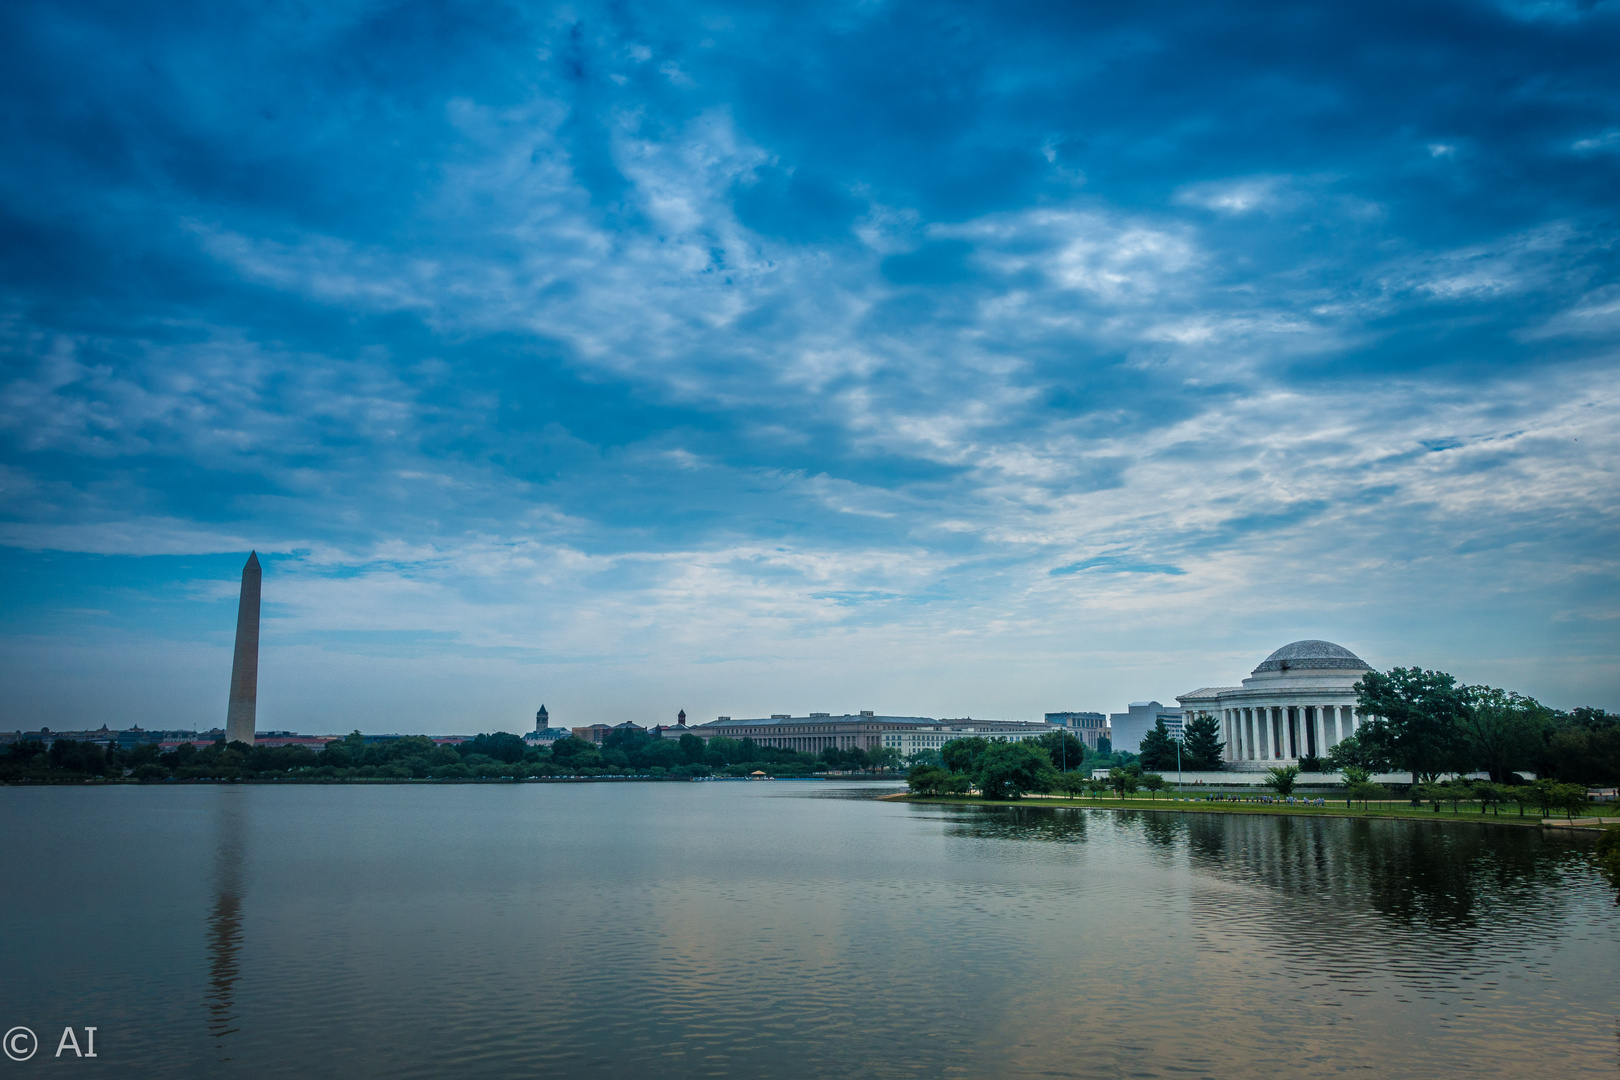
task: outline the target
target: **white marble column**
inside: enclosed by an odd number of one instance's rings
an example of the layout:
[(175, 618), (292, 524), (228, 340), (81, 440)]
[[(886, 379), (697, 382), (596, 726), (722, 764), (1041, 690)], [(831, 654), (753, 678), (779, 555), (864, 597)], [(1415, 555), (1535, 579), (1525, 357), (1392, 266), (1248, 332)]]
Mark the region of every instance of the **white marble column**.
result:
[(1325, 758), (1327, 753), (1326, 724), (1323, 706), (1317, 706), (1316, 711), (1316, 725), (1318, 756)]

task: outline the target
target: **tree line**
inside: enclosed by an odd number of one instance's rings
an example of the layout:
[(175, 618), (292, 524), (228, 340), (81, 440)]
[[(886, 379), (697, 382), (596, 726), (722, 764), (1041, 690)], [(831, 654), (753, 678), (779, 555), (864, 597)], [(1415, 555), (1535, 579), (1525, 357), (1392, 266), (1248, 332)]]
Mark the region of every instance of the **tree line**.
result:
[[(1529, 697), (1492, 687), (1461, 685), (1449, 673), (1415, 668), (1395, 668), (1386, 673), (1368, 672), (1356, 685), (1359, 711), (1370, 717), (1355, 733), (1330, 749), (1324, 763), (1333, 770), (1397, 771), (1411, 773), (1414, 786), (1434, 782), (1442, 775), (1486, 772), (1492, 783), (1510, 785), (1523, 782), (1522, 771), (1541, 779), (1582, 786), (1620, 784), (1620, 716), (1598, 708), (1577, 708), (1568, 712), (1552, 709)], [(1316, 762), (1304, 761), (1307, 771)]]
[[(1085, 744), (1067, 731), (1058, 730), (1034, 739), (1015, 742), (971, 736), (947, 742), (938, 752), (937, 759), (917, 761), (906, 776), (909, 788), (922, 795), (965, 794), (975, 789), (988, 799), (1016, 799), (1030, 792), (1060, 792), (1073, 795), (1113, 790), (1122, 795), (1144, 788), (1156, 793), (1167, 785), (1162, 775), (1144, 770), (1142, 761), (1129, 754), (1088, 750)], [(1090, 773), (1108, 769), (1108, 780), (1094, 779)]]
[(317, 752), (305, 747), (216, 742), (199, 746), (187, 743), (167, 752), (150, 742), (129, 749), (61, 739), (47, 747), (37, 739), (14, 742), (0, 759), (0, 782), (17, 783), (94, 779), (179, 780), (292, 779), (318, 780), (508, 778), (629, 775), (677, 778), (748, 775), (759, 770), (773, 776), (804, 776), (832, 771), (876, 774), (898, 768), (901, 755), (892, 748), (831, 748), (811, 754), (716, 736), (707, 742), (689, 732), (676, 740), (657, 738), (644, 731), (628, 729), (611, 731), (600, 745), (570, 735), (547, 746), (532, 746), (510, 732), (485, 733), (451, 747), (418, 735), (368, 742), (356, 731)]

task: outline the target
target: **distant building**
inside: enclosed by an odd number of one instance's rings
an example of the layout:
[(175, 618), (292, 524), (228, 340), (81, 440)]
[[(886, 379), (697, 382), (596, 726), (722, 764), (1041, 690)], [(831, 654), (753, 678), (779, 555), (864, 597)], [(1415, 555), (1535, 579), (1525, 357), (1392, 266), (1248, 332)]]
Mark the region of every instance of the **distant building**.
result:
[(574, 737), (600, 745), (614, 728), (604, 724), (594, 724), (586, 726), (572, 728), (571, 733)]
[(1180, 738), (1183, 712), (1180, 708), (1166, 706), (1155, 700), (1131, 702), (1126, 712), (1110, 714), (1114, 750), (1139, 753), (1141, 738), (1156, 726), (1158, 719), (1164, 719), (1173, 737)]
[(536, 712), (536, 724), (535, 729), (536, 733), (543, 732), (549, 728), (549, 714), (546, 707), (543, 703)]
[[(828, 748), (863, 749), (892, 746), (907, 756), (922, 749), (936, 749), (951, 739), (971, 735), (1015, 741), (1047, 733), (1052, 726), (1039, 723), (980, 720), (940, 720), (924, 717), (880, 716), (869, 710), (854, 714), (812, 713), (801, 718), (782, 713), (759, 719), (733, 719), (727, 716), (687, 730), (707, 741), (717, 735), (738, 740), (750, 738), (757, 744), (817, 754)], [(679, 737), (676, 729), (664, 729), (664, 737)]]
[(1055, 729), (1047, 724), (1005, 721), (977, 721), (965, 719), (939, 721), (935, 726), (886, 731), (882, 737), (882, 745), (896, 749), (907, 758), (921, 751), (940, 749), (944, 744), (956, 739), (976, 737), (1012, 742), (1041, 737)]
[(1097, 751), (1100, 740), (1104, 738), (1112, 739), (1112, 730), (1107, 717), (1102, 712), (1050, 712), (1045, 714), (1045, 723), (1066, 728), (1084, 743), (1091, 751)]
[[(687, 724), (687, 718), (684, 708), (678, 712), (676, 725), (655, 725), (648, 733), (655, 738), (666, 738), (677, 739), (684, 734), (688, 733), (690, 729)], [(722, 717), (720, 719), (724, 720), (730, 718)]]
[(301, 746), (318, 753), (331, 741), (340, 741), (334, 736), (306, 736), (287, 731), (279, 731), (256, 735), (255, 745), (275, 747)]

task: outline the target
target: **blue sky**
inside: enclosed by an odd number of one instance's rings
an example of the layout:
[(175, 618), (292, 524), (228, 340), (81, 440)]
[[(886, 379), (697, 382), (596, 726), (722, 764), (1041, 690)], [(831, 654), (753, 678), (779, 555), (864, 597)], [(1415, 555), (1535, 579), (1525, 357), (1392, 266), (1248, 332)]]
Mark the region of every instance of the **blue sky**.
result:
[(1616, 461), (1620, 445), (1620, 1), (1141, 5), (276, 3), (143, 6), (17, 2), (0, 8), (0, 582), (0, 726), (211, 725), (224, 718), (237, 573), (250, 546), (266, 560), (260, 728), (382, 731), (524, 729), (543, 700), (559, 722), (847, 710), (1030, 718), (1235, 682), (1276, 646), (1303, 636), (1339, 640), (1379, 667), (1421, 663), (1566, 706), (1620, 706)]

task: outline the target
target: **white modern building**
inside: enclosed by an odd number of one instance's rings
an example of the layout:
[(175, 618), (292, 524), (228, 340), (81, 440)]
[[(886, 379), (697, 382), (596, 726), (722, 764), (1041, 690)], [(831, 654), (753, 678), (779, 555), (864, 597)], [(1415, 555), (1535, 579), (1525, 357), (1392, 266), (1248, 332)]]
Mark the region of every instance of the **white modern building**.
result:
[(883, 733), (882, 746), (895, 748), (906, 758), (922, 751), (939, 749), (952, 740), (975, 737), (1013, 742), (1040, 737), (1058, 728), (1050, 724), (1040, 724), (1009, 721), (942, 721), (936, 726), (891, 730)]
[(1183, 709), (1165, 706), (1156, 700), (1130, 702), (1126, 712), (1110, 714), (1110, 724), (1113, 750), (1139, 753), (1141, 739), (1156, 726), (1158, 720), (1163, 719), (1172, 736), (1176, 739), (1180, 737)]
[(1295, 764), (1306, 755), (1324, 757), (1332, 746), (1355, 732), (1366, 718), (1358, 712), (1355, 684), (1371, 667), (1343, 646), (1314, 639), (1293, 642), (1273, 652), (1238, 686), (1202, 688), (1176, 698), (1189, 721), (1202, 712), (1220, 719), (1228, 768), (1265, 769), (1280, 764)]

